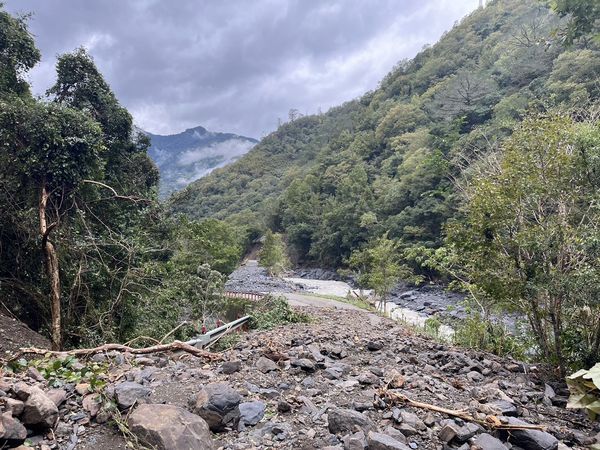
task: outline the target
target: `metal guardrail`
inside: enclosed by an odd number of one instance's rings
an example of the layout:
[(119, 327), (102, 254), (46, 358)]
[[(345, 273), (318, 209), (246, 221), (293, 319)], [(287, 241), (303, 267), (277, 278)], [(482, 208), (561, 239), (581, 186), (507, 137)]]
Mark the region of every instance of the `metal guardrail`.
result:
[(265, 294), (250, 292), (244, 292), (226, 291), (225, 293), (224, 291), (224, 296), (228, 298), (240, 298), (248, 300), (256, 301), (261, 300), (266, 296)]
[(248, 322), (251, 318), (251, 316), (244, 316), (244, 317), (228, 323), (219, 327), (209, 331), (202, 335), (197, 338), (190, 340), (185, 343), (201, 348), (209, 346), (220, 338), (224, 335), (236, 329), (241, 327)]

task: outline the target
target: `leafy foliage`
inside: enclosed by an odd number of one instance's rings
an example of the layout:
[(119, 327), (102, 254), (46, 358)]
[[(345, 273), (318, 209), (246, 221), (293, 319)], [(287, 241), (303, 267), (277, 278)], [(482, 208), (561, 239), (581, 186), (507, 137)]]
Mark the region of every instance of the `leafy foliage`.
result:
[(590, 370), (582, 369), (565, 378), (571, 394), (566, 408), (585, 409), (591, 420), (595, 420), (600, 413), (600, 363), (596, 363)]
[[(382, 81), (377, 89), (324, 114), (299, 118), (283, 125), (237, 162), (194, 183), (172, 198), (171, 211), (195, 217), (214, 217), (245, 226), (261, 234), (268, 228), (285, 234), (292, 262), (333, 267), (343, 266), (352, 253), (371, 241), (385, 235), (399, 243), (401, 253), (416, 247), (436, 248), (442, 244), (444, 223), (458, 215), (458, 194), (451, 180), (460, 177), (472, 161), (495, 150), (530, 111), (546, 111), (558, 105), (578, 105), (597, 101), (600, 52), (597, 44), (584, 39), (577, 39), (571, 48), (551, 44), (561, 39), (553, 32), (566, 21), (538, 1), (503, 0), (492, 2), (464, 18), (434, 46), (426, 48), (411, 61), (402, 61)], [(436, 276), (430, 270), (422, 275)], [(582, 0), (588, 6), (594, 2)]]
[(259, 264), (267, 269), (270, 275), (278, 275), (289, 267), (289, 263), (286, 251), (286, 247), (281, 235), (268, 230), (265, 236), (264, 242), (259, 255)]
[(72, 384), (87, 383), (91, 392), (101, 392), (108, 381), (107, 368), (105, 364), (93, 363), (85, 365), (79, 362), (79, 360), (73, 356), (68, 356), (64, 358), (43, 358), (30, 361), (23, 359), (18, 360), (11, 366), (11, 370), (16, 371), (23, 370), (29, 367), (33, 367), (37, 369), (48, 382), (50, 387), (56, 388), (61, 387), (66, 384)]
[(389, 239), (387, 235), (376, 239), (373, 243), (368, 244), (364, 249), (353, 252), (347, 264), (356, 271), (358, 283), (365, 287), (372, 288), (379, 300), (382, 306), (385, 307), (385, 303), (389, 294), (399, 281), (402, 274), (411, 273), (408, 269), (400, 263), (399, 244), (394, 241)]
[(471, 292), (481, 305), (498, 305), (527, 315), (541, 355), (564, 369), (569, 366), (598, 360), (599, 336), (591, 336), (585, 330), (589, 325), (596, 329), (600, 314), (598, 282), (600, 278), (598, 227), (600, 222), (598, 165), (600, 144), (600, 129), (596, 120), (576, 121), (566, 115), (554, 115), (528, 118), (504, 144), (500, 155), (490, 156), (480, 167), (478, 173), (464, 181), (464, 220), (449, 223), (446, 248), (436, 251), (433, 259), (459, 280)]

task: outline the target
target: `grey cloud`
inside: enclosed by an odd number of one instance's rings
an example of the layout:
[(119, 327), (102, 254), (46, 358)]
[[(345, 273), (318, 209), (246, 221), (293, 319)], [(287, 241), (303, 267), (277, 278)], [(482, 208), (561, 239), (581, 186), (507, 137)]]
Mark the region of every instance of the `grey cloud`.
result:
[(141, 127), (155, 133), (173, 133), (200, 124), (212, 130), (220, 130), (258, 137), (272, 130), (280, 117), (284, 118), (291, 107), (309, 113), (336, 105), (376, 87), (377, 83), (400, 59), (413, 56), (424, 44), (433, 42), (454, 23), (477, 5), (477, 0), (231, 0), (213, 1), (183, 0), (6, 0), (8, 11), (34, 12), (30, 27), (43, 54), (43, 61), (29, 76), (36, 92), (41, 93), (53, 83), (55, 56), (82, 45), (87, 47), (123, 104), (128, 107)]

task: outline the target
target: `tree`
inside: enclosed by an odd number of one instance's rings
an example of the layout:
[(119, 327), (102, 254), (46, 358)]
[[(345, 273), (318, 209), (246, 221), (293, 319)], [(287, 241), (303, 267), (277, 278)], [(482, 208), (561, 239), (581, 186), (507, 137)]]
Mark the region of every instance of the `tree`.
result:
[(28, 186), (37, 191), (38, 203), (39, 232), (42, 252), (49, 285), (51, 311), (52, 347), (56, 350), (62, 346), (60, 263), (55, 243), (52, 236), (62, 225), (70, 211), (74, 210), (74, 194), (86, 179), (101, 171), (100, 155), (103, 150), (102, 136), (98, 124), (85, 114), (70, 108), (57, 105), (17, 100), (11, 103), (1, 103), (0, 108), (0, 147), (8, 154), (12, 164), (11, 169), (26, 177)]
[(450, 269), (474, 295), (481, 305), (498, 305), (518, 311), (526, 316), (543, 357), (555, 363), (563, 374), (570, 365), (591, 364), (600, 358), (600, 251), (598, 231), (600, 224), (600, 131), (597, 120), (578, 122), (565, 115), (555, 114), (526, 119), (516, 132), (505, 143), (500, 157), (489, 159), (488, 164), (464, 186), (465, 205), (464, 220), (448, 226), (446, 248), (438, 251)]
[(28, 16), (14, 17), (1, 10), (3, 6), (0, 2), (0, 96), (4, 96), (7, 94), (13, 94), (21, 96), (30, 96), (29, 84), (23, 79), (23, 75), (32, 68), (39, 62), (41, 56), (39, 51), (36, 47), (34, 41), (27, 28), (27, 20)]
[(591, 33), (595, 33), (596, 40), (600, 36), (598, 26), (598, 22), (600, 19), (600, 4), (595, 0), (552, 0), (546, 1), (557, 14), (561, 17), (568, 17), (568, 21), (566, 27), (558, 31), (558, 35), (564, 45), (571, 45), (578, 39)]
[(388, 297), (391, 291), (399, 281), (402, 274), (406, 273), (406, 269), (400, 262), (399, 242), (389, 239), (386, 232), (386, 234), (371, 241), (361, 250), (355, 250), (347, 261), (348, 265), (357, 273), (359, 285), (372, 289), (379, 300), (379, 307), (385, 312)]
[(270, 275), (274, 276), (278, 275), (289, 267), (289, 263), (286, 251), (286, 247), (281, 235), (268, 230), (265, 235), (264, 242), (259, 255), (259, 261), (260, 265), (266, 268)]
[(182, 218), (175, 231), (175, 238), (176, 252), (172, 259), (173, 263), (183, 267), (196, 267), (201, 264), (208, 264), (213, 269), (225, 275), (230, 274), (237, 266), (242, 255), (241, 239), (236, 229), (227, 223), (214, 219), (208, 219), (201, 221), (190, 221)]

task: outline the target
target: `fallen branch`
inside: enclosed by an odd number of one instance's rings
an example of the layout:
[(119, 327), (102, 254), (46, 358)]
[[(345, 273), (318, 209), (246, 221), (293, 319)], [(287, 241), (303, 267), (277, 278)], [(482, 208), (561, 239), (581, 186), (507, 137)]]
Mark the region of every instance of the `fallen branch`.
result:
[(140, 355), (161, 352), (181, 351), (210, 360), (217, 360), (221, 359), (221, 355), (200, 349), (181, 341), (175, 341), (168, 344), (163, 344), (142, 348), (134, 348), (121, 344), (105, 344), (98, 347), (86, 349), (77, 349), (66, 351), (52, 351), (45, 349), (32, 347), (28, 348), (21, 348), (19, 353), (12, 357), (9, 361), (18, 360), (21, 356), (29, 354), (60, 356), (72, 355), (85, 357), (100, 353), (112, 351), (127, 352), (136, 355)]
[(406, 404), (413, 407), (441, 413), (452, 417), (456, 417), (469, 422), (473, 422), (492, 430), (539, 430), (543, 431), (545, 427), (538, 425), (519, 425), (503, 424), (496, 416), (488, 415), (485, 420), (477, 419), (465, 411), (449, 409), (435, 405), (421, 402), (413, 400), (401, 393), (389, 391), (387, 388), (383, 388), (378, 391), (377, 395), (383, 399), (387, 399), (393, 404)]

